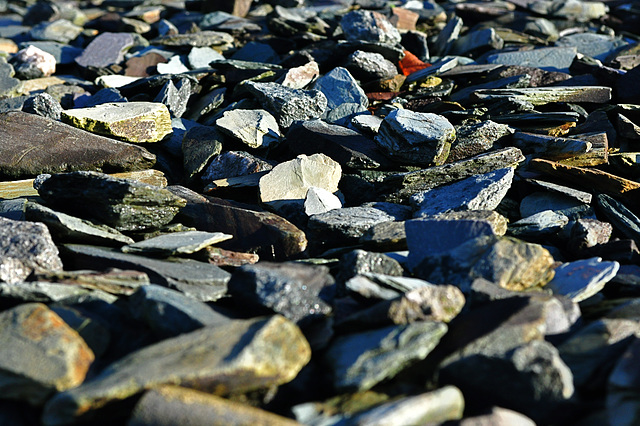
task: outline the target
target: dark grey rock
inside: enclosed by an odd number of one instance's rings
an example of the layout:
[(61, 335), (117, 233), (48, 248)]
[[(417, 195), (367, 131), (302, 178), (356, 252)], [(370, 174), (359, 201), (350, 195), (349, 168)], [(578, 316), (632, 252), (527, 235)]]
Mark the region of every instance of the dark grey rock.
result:
[(630, 345), (624, 355), (619, 359), (609, 377), (606, 402), (608, 419), (610, 424), (618, 424), (622, 426), (630, 426), (638, 421), (638, 407), (637, 403), (638, 387), (638, 375), (637, 366), (640, 347), (637, 337)]
[(516, 132), (513, 138), (513, 145), (521, 149), (526, 154), (533, 154), (537, 157), (553, 160), (559, 160), (585, 154), (592, 150), (592, 144), (587, 141), (578, 139), (557, 137), (521, 132)]
[(494, 210), (500, 203), (511, 186), (514, 174), (514, 169), (509, 167), (468, 178), (458, 182), (414, 194), (410, 199), (416, 210), (415, 217), (428, 216), (450, 211), (471, 210)]
[(552, 210), (544, 210), (529, 216), (525, 217), (509, 225), (509, 234), (516, 237), (526, 239), (533, 238), (538, 239), (546, 236), (553, 235), (561, 231), (569, 222), (569, 218), (563, 214)]
[(153, 283), (177, 290), (192, 298), (202, 301), (214, 301), (224, 296), (226, 292), (226, 285), (230, 277), (229, 273), (214, 265), (189, 259), (182, 259), (177, 261), (161, 260), (130, 254), (95, 246), (79, 245), (66, 245), (64, 249), (73, 254), (73, 266), (79, 269), (98, 269), (115, 268), (135, 270), (147, 273)]
[(603, 261), (599, 258), (591, 258), (565, 263), (556, 268), (554, 278), (546, 285), (556, 294), (560, 294), (568, 297), (575, 302), (580, 302), (589, 298), (602, 290), (607, 283), (616, 276), (620, 266), (617, 262), (613, 262)]
[(187, 179), (192, 179), (206, 167), (212, 159), (220, 153), (222, 149), (223, 136), (215, 127), (209, 126), (195, 126), (184, 133), (182, 144), (183, 162), (185, 175)]
[(33, 272), (46, 271), (61, 271), (63, 266), (57, 249), (46, 226), (41, 223), (22, 222), (4, 218), (0, 218), (0, 281), (11, 283), (21, 282)]
[(277, 64), (280, 59), (278, 55), (269, 44), (252, 41), (246, 44), (240, 49), (235, 52), (230, 59), (246, 61)]
[(211, 90), (210, 92), (199, 96), (192, 105), (190, 105), (185, 115), (186, 118), (194, 121), (198, 121), (203, 117), (222, 105), (225, 100), (226, 88), (222, 87)]
[(290, 263), (280, 263), (260, 262), (253, 265), (245, 265), (235, 270), (228, 284), (228, 293), (240, 304), (246, 304), (254, 308), (265, 308), (282, 315), (304, 327), (323, 316), (330, 314), (334, 290), (334, 281), (327, 267)]
[(306, 91), (293, 89), (274, 83), (256, 83), (251, 81), (247, 81), (242, 85), (256, 98), (263, 108), (275, 116), (281, 128), (288, 128), (295, 120), (305, 120), (317, 118), (321, 118), (327, 110), (327, 99), (323, 93), (317, 90)]
[(174, 232), (146, 239), (135, 243), (131, 243), (121, 248), (124, 253), (145, 253), (153, 255), (166, 256), (194, 253), (209, 246), (232, 238), (232, 236), (218, 232), (214, 233), (201, 231), (185, 231), (183, 232)]
[(426, 357), (438, 343), (440, 339), (447, 331), (447, 325), (440, 323), (427, 321), (397, 326), (391, 326), (376, 330), (340, 336), (334, 340), (326, 352), (324, 357), (332, 373), (333, 384), (337, 390), (344, 391), (367, 390), (384, 380), (392, 378), (400, 372)]
[(394, 110), (386, 116), (375, 139), (381, 150), (389, 157), (400, 162), (426, 166), (434, 165), (438, 166), (444, 163), (449, 154), (450, 147), (456, 136), (455, 129), (447, 119), (436, 114), (415, 112), (407, 110)]
[(425, 80), (429, 77), (433, 76), (437, 76), (455, 68), (458, 64), (458, 57), (445, 57), (430, 66), (419, 71), (415, 71), (406, 78), (405, 84), (417, 82)]
[(358, 249), (350, 252), (342, 256), (340, 260), (340, 268), (336, 278), (339, 283), (344, 283), (356, 275), (361, 275), (371, 273), (393, 276), (402, 276), (404, 272), (402, 266), (395, 260), (381, 253), (369, 252)]
[(52, 175), (40, 185), (38, 192), (48, 207), (82, 218), (96, 220), (121, 231), (126, 230), (140, 230), (160, 227), (170, 222), (186, 202), (165, 189), (135, 181), (115, 178), (97, 172), (72, 172), (72, 173)]
[(588, 192), (582, 191), (572, 188), (554, 183), (535, 179), (528, 179), (527, 182), (539, 188), (543, 189), (552, 193), (559, 194), (570, 197), (583, 203), (584, 204), (591, 204), (592, 198), (592, 194)]
[(94, 67), (99, 68), (106, 67), (113, 64), (117, 64), (123, 61), (124, 57), (124, 51), (133, 45), (133, 37), (127, 33), (111, 33), (107, 32), (101, 34), (97, 37), (86, 47), (81, 55), (75, 58), (75, 62), (82, 67)]
[(49, 118), (53, 120), (60, 120), (61, 112), (63, 110), (59, 102), (50, 95), (46, 93), (40, 93), (30, 97), (25, 100), (22, 110), (27, 113), (33, 114)]
[(6, 61), (3, 57), (0, 61), (0, 96), (5, 97), (10, 97), (16, 95), (19, 90), (21, 86), (21, 82), (16, 78), (12, 78), (15, 74), (14, 69), (12, 65), (6, 62)]
[(575, 199), (562, 194), (549, 192), (534, 192), (524, 197), (521, 201), (519, 210), (520, 215), (524, 218), (549, 210), (558, 211), (584, 206), (585, 204)]
[(81, 298), (86, 301), (90, 300), (95, 301), (102, 301), (110, 304), (117, 301), (118, 297), (100, 290), (94, 289), (84, 288), (78, 285), (70, 285), (67, 283), (57, 283), (41, 281), (28, 281), (30, 282), (6, 283), (0, 283), (0, 296), (3, 300), (21, 303), (39, 303), (52, 304), (56, 302), (66, 303), (77, 298)]
[(555, 42), (555, 46), (560, 47), (575, 47), (578, 53), (585, 55), (598, 60), (603, 61), (614, 51), (627, 45), (627, 42), (620, 38), (612, 37), (608, 35), (586, 32), (567, 35), (560, 38)]
[(368, 99), (362, 88), (346, 68), (336, 67), (329, 72), (317, 79), (313, 86), (315, 90), (318, 90), (324, 94), (327, 100), (327, 113), (333, 110), (344, 104), (356, 104), (360, 106), (361, 110), (365, 110), (369, 104)]
[(372, 52), (356, 51), (349, 56), (345, 64), (345, 68), (357, 79), (364, 82), (375, 80), (379, 80), (391, 78), (398, 74), (398, 71), (395, 64), (384, 58), (381, 54)]
[(492, 64), (513, 65), (528, 66), (542, 69), (547, 71), (568, 72), (571, 65), (577, 53), (576, 47), (545, 47), (524, 51), (501, 51), (494, 53), (490, 53), (483, 58), (485, 63)]
[(127, 102), (127, 99), (121, 95), (121, 93), (115, 88), (104, 88), (92, 95), (87, 94), (87, 95), (80, 96), (74, 99), (74, 108), (86, 108), (95, 106), (106, 103), (121, 102)]
[(406, 293), (433, 285), (424, 280), (409, 277), (385, 275), (374, 273), (363, 273), (352, 278), (346, 281), (345, 286), (347, 291), (361, 298), (375, 301), (396, 299)]
[(36, 40), (53, 41), (61, 43), (68, 44), (79, 36), (82, 32), (83, 28), (65, 19), (59, 19), (52, 22), (41, 22), (33, 27), (30, 32), (31, 37)]
[(468, 56), (476, 55), (492, 49), (501, 49), (504, 45), (504, 41), (493, 28), (484, 28), (482, 29), (474, 30), (470, 31), (463, 36), (456, 39), (452, 44), (450, 49), (448, 49), (448, 53), (455, 55)]
[(447, 23), (445, 27), (439, 32), (433, 47), (434, 54), (443, 56), (449, 53), (454, 43), (458, 38), (463, 26), (463, 23), (461, 18), (457, 16), (453, 16)]
[(270, 163), (243, 151), (225, 151), (215, 157), (211, 162), (202, 175), (202, 180), (208, 182), (221, 179), (247, 175), (271, 170), (273, 167)]
[(214, 327), (226, 325), (231, 322), (231, 319), (217, 312), (204, 303), (174, 290), (151, 284), (140, 287), (128, 300), (129, 306), (133, 317), (146, 323), (158, 337), (165, 338), (175, 337), (180, 334), (187, 333), (206, 326)]
[(602, 222), (595, 219), (582, 219), (582, 218), (575, 221), (575, 223), (571, 226), (570, 237), (568, 244), (569, 247), (578, 251), (601, 244), (605, 244), (610, 241), (613, 229), (611, 224), (606, 222)]
[(356, 10), (348, 13), (341, 18), (340, 24), (345, 36), (348, 41), (356, 41), (379, 42), (393, 45), (401, 42), (401, 36), (399, 32), (389, 21), (385, 16), (378, 12), (363, 10)]
[(172, 116), (179, 118), (187, 111), (187, 104), (190, 98), (192, 89), (191, 79), (183, 78), (178, 81), (175, 85), (172, 80), (167, 81), (154, 100), (154, 102), (160, 102), (167, 106)]
[(629, 238), (633, 239), (637, 244), (640, 243), (640, 219), (630, 210), (623, 204), (609, 196), (605, 194), (598, 194), (596, 197), (596, 201), (598, 206), (615, 228)]
[[(553, 87), (543, 87), (512, 89), (488, 89), (475, 91), (472, 98), (482, 101), (493, 101), (509, 99), (519, 102), (527, 102), (533, 105), (543, 105), (554, 102), (568, 102), (605, 103), (611, 100), (612, 92), (610, 87), (600, 86), (557, 86)], [(572, 121), (567, 119), (567, 113), (563, 117), (563, 121)], [(568, 115), (578, 116), (576, 113), (568, 113)]]
[(178, 47), (217, 47), (219, 51), (227, 51), (233, 44), (233, 37), (229, 34), (216, 31), (201, 31), (196, 33), (180, 34), (168, 34), (152, 40), (153, 43), (165, 46)]
[(503, 140), (514, 133), (514, 129), (507, 125), (497, 123), (490, 120), (486, 120), (470, 125), (455, 126), (456, 136), (456, 140), (452, 143), (449, 155), (447, 159), (449, 163), (475, 156), (496, 148), (501, 144)]

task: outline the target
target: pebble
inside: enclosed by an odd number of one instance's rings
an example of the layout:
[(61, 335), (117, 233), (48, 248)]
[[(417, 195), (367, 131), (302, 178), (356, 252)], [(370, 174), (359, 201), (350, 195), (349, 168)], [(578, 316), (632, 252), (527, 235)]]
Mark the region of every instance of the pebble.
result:
[(220, 419), (226, 424), (568, 424), (629, 425), (638, 423), (638, 293), (640, 250), (638, 142), (640, 138), (638, 8), (630, 2), (489, 1), (319, 2), (313, 0), (156, 2), (148, 0), (112, 0), (71, 2), (0, 2), (0, 251), (0, 327), (7, 344), (0, 347), (0, 424), (195, 424)]

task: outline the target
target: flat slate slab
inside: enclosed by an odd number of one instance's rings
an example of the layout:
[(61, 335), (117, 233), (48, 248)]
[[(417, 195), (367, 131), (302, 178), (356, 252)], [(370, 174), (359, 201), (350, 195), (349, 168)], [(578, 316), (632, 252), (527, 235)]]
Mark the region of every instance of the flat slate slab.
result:
[[(45, 117), (15, 111), (0, 114), (0, 176), (11, 179), (33, 177), (43, 173), (53, 173), (83, 170), (114, 172), (148, 169), (155, 164), (156, 157), (144, 148), (90, 133)], [(33, 143), (34, 139), (38, 141), (37, 147)]]
[(63, 121), (76, 127), (92, 132), (112, 137), (129, 142), (157, 142), (172, 133), (171, 117), (168, 109), (164, 104), (148, 102), (119, 102), (102, 104), (91, 108), (83, 108), (63, 111), (60, 117)]
[(232, 238), (233, 236), (219, 232), (186, 231), (184, 232), (171, 233), (148, 239), (122, 247), (122, 251), (126, 253), (145, 253), (161, 255), (166, 255), (187, 254), (196, 252), (206, 247)]

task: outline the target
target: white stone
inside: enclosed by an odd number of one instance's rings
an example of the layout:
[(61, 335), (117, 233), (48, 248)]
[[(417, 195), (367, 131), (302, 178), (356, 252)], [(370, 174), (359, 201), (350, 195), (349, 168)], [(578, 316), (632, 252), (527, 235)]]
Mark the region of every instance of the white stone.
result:
[(325, 189), (316, 187), (310, 187), (307, 193), (304, 204), (305, 213), (309, 216), (320, 213), (323, 213), (334, 209), (338, 209), (342, 207), (342, 203), (338, 197)]
[(32, 45), (29, 45), (28, 47), (19, 51), (16, 55), (15, 59), (20, 62), (30, 64), (34, 64), (42, 73), (45, 78), (55, 73), (56, 67), (56, 61), (54, 56), (49, 53), (44, 51), (39, 48)]

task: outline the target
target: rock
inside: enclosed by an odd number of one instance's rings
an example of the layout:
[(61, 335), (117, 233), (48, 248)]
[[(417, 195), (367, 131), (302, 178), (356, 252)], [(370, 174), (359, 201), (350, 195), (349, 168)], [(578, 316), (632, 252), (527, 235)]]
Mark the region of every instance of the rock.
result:
[(162, 103), (166, 106), (173, 117), (180, 117), (187, 111), (187, 104), (191, 95), (192, 85), (190, 80), (185, 78), (180, 80), (175, 85), (172, 80), (167, 81), (154, 100), (154, 102)]
[(94, 354), (81, 337), (73, 330), (56, 314), (43, 304), (28, 303), (0, 313), (1, 337), (6, 344), (4, 348), (5, 353), (0, 362), (0, 385), (5, 399), (14, 399), (26, 401), (35, 406), (41, 406), (55, 393), (74, 388), (83, 382), (91, 364), (94, 360)]
[(63, 111), (61, 117), (63, 121), (76, 127), (107, 136), (111, 136), (124, 141), (137, 143), (142, 142), (155, 142), (159, 141), (172, 132), (171, 119), (167, 107), (161, 103), (139, 102), (128, 102), (124, 103), (109, 103), (90, 108), (85, 108)]
[(446, 118), (435, 114), (427, 113), (420, 113), (407, 110), (395, 110), (386, 116), (375, 139), (383, 153), (396, 161), (427, 166), (443, 164), (449, 154), (450, 147), (456, 136), (454, 128)]
[(185, 295), (180, 292), (152, 284), (140, 287), (129, 299), (129, 307), (133, 317), (146, 323), (156, 335), (162, 338), (169, 338), (193, 331), (206, 326), (211, 327), (225, 326), (231, 322), (229, 318), (215, 311), (204, 303)]
[(347, 40), (357, 42), (357, 41), (378, 42), (394, 45), (401, 42), (401, 36), (399, 32), (388, 20), (385, 16), (378, 12), (363, 10), (359, 10), (350, 12), (343, 16), (339, 23)]
[(37, 40), (54, 41), (67, 44), (77, 38), (83, 32), (83, 28), (65, 19), (59, 19), (51, 22), (42, 22), (36, 25), (31, 29), (30, 34), (33, 39)]
[(383, 222), (374, 225), (364, 232), (359, 241), (364, 247), (365, 249), (372, 250), (380, 250), (384, 251), (393, 250), (406, 250), (407, 248), (405, 226), (405, 222)]
[(203, 68), (209, 68), (211, 62), (225, 59), (223, 55), (215, 50), (209, 47), (193, 47), (188, 54), (187, 59), (189, 66), (192, 70)]
[(382, 381), (392, 378), (400, 372), (418, 361), (423, 360), (438, 343), (440, 339), (446, 332), (448, 328), (445, 324), (427, 321), (404, 325), (387, 327), (375, 330), (341, 336), (335, 339), (325, 353), (324, 357), (331, 370), (334, 386), (341, 391), (360, 391), (369, 389)]
[(54, 120), (59, 121), (63, 110), (59, 102), (50, 95), (46, 93), (41, 93), (34, 96), (32, 96), (26, 99), (22, 108), (22, 111), (32, 114), (34, 114)]
[(202, 176), (202, 180), (206, 182), (221, 179), (260, 173), (271, 170), (273, 166), (269, 163), (244, 151), (225, 151), (214, 157), (206, 169)]
[(282, 315), (304, 328), (314, 321), (331, 313), (332, 289), (334, 282), (326, 267), (318, 266), (292, 264), (278, 264), (266, 262), (261, 262), (254, 265), (243, 265), (235, 271), (228, 285), (228, 293), (240, 302), (256, 308), (265, 308)]
[(215, 127), (207, 126), (195, 126), (185, 132), (182, 142), (183, 163), (185, 175), (188, 179), (192, 179), (206, 167), (209, 162), (221, 152), (222, 148), (223, 135)]
[(124, 246), (121, 250), (125, 253), (145, 253), (165, 256), (194, 253), (209, 246), (232, 238), (231, 235), (220, 233), (213, 233), (198, 231), (186, 231), (184, 232), (177, 232), (158, 236)]
[[(20, 112), (9, 112), (0, 114), (0, 149), (4, 154), (0, 163), (0, 175), (7, 177), (32, 177), (45, 172), (53, 173), (79, 170), (118, 171), (147, 169), (155, 163), (155, 156), (143, 148), (89, 133), (44, 117)], [(37, 149), (33, 149), (31, 138), (36, 138), (40, 141)], [(10, 159), (20, 155), (21, 161), (16, 162)], [(25, 133), (30, 136), (25, 139)]]
[(157, 71), (156, 65), (167, 62), (167, 59), (159, 53), (155, 52), (148, 52), (146, 54), (129, 58), (125, 64), (125, 76), (140, 77), (147, 77), (153, 74), (154, 69)]
[(71, 173), (53, 175), (43, 182), (38, 190), (40, 196), (44, 199), (47, 206), (81, 218), (97, 220), (120, 231), (140, 230), (159, 227), (170, 222), (186, 202), (168, 191), (154, 186), (124, 179), (119, 179), (95, 172), (73, 172)]
[(402, 276), (404, 271), (400, 264), (395, 260), (383, 254), (357, 249), (343, 255), (340, 259), (340, 269), (336, 277), (340, 283), (344, 283), (357, 275), (365, 275), (370, 273), (381, 274), (392, 276)]
[(473, 31), (470, 31), (463, 36), (456, 39), (451, 45), (449, 52), (454, 55), (469, 56), (475, 56), (485, 51), (502, 49), (504, 45), (504, 41), (493, 28), (484, 28)]
[(101, 34), (89, 43), (80, 56), (76, 57), (75, 62), (82, 67), (89, 67), (102, 68), (114, 64), (118, 64), (124, 60), (124, 51), (131, 47), (134, 43), (133, 37), (127, 33), (112, 33), (106, 32)]
[(256, 83), (249, 81), (243, 84), (243, 87), (253, 95), (264, 109), (271, 113), (277, 119), (278, 123), (281, 128), (287, 128), (296, 120), (304, 120), (317, 118), (321, 118), (327, 109), (327, 99), (323, 93), (317, 90), (306, 91), (293, 89), (274, 83)]
[(250, 42), (246, 44), (232, 55), (231, 59), (246, 61), (277, 64), (280, 59), (278, 55), (269, 44), (257, 42)]
[(505, 168), (468, 178), (458, 182), (414, 194), (410, 199), (416, 210), (415, 217), (428, 216), (450, 211), (471, 210), (494, 210), (500, 203), (511, 186), (514, 174), (513, 168)]
[(336, 67), (329, 72), (317, 79), (313, 87), (324, 94), (327, 100), (327, 113), (339, 107), (343, 104), (356, 104), (361, 111), (366, 109), (369, 104), (368, 99), (365, 93), (358, 83), (347, 69), (340, 67)]
[(638, 351), (640, 346), (636, 337), (626, 351), (623, 356), (619, 359), (609, 377), (608, 384), (608, 394), (606, 399), (607, 413), (609, 424), (630, 425), (634, 424), (638, 418), (638, 410), (636, 397), (638, 390), (638, 376), (637, 369)]
[(614, 51), (628, 44), (620, 38), (616, 38), (603, 34), (598, 34), (587, 32), (566, 35), (560, 38), (555, 42), (555, 46), (562, 47), (575, 47), (578, 53), (585, 55), (598, 60), (603, 61)]
[(177, 261), (159, 260), (131, 254), (127, 254), (114, 250), (94, 246), (65, 244), (65, 250), (73, 255), (73, 266), (78, 269), (96, 269), (115, 268), (135, 270), (147, 273), (154, 283), (180, 291), (190, 297), (206, 302), (218, 300), (226, 294), (226, 285), (230, 277), (229, 273), (214, 265), (189, 259), (181, 259)]
[(578, 219), (571, 228), (570, 239), (568, 243), (568, 246), (578, 251), (588, 248), (607, 243), (611, 237), (613, 229), (610, 223), (600, 221), (592, 219)]
[(106, 103), (123, 102), (127, 102), (127, 99), (123, 97), (119, 91), (115, 88), (104, 88), (92, 95), (86, 95), (80, 96), (74, 99), (74, 108), (87, 108), (95, 106)]
[(396, 66), (390, 61), (386, 59), (379, 53), (360, 51), (356, 51), (349, 56), (345, 66), (354, 77), (362, 81), (381, 80), (391, 78), (398, 74)]
[(236, 109), (224, 112), (222, 117), (216, 120), (216, 125), (220, 131), (240, 141), (250, 148), (268, 148), (271, 144), (275, 145), (280, 141), (281, 135), (278, 125), (274, 117), (268, 112), (264, 110), (249, 110)]
[(63, 267), (58, 251), (47, 228), (41, 223), (22, 222), (0, 217), (0, 274), (0, 281), (10, 283), (17, 283), (26, 279), (32, 272), (53, 271), (60, 271)]
[(128, 422), (130, 426), (157, 425), (169, 423), (176, 424), (197, 421), (204, 423), (210, 422), (212, 418), (223, 419), (233, 425), (248, 424), (276, 424), (284, 426), (296, 426), (297, 422), (261, 409), (206, 393), (177, 386), (162, 386), (147, 391), (137, 403)]
[[(203, 328), (180, 336), (168, 339), (135, 352), (112, 364), (97, 377), (81, 386), (57, 395), (48, 402), (44, 409), (43, 420), (44, 424), (59, 424), (71, 422), (79, 416), (88, 417), (98, 409), (151, 388), (166, 384), (172, 384), (194, 387), (219, 395), (235, 394), (285, 383), (293, 379), (304, 365), (308, 363), (311, 354), (308, 344), (296, 326), (285, 318), (276, 315), (270, 318), (236, 321), (224, 326)], [(237, 381), (239, 375), (246, 380)]]
[(535, 215), (544, 211), (559, 211), (584, 206), (584, 203), (563, 194), (548, 192), (533, 192), (525, 197), (521, 200), (519, 209), (520, 215), (524, 218)]
[(324, 213), (331, 210), (342, 208), (342, 201), (335, 195), (323, 188), (315, 187), (311, 186), (308, 190), (304, 202), (304, 211), (307, 216), (311, 216), (315, 214)]
[(596, 202), (606, 217), (610, 220), (614, 227), (626, 236), (632, 239), (637, 243), (640, 242), (640, 219), (623, 204), (610, 197), (605, 194), (598, 194), (596, 197)]
[(185, 73), (189, 71), (189, 69), (182, 60), (182, 58), (178, 55), (172, 57), (166, 62), (159, 62), (156, 66), (158, 74), (180, 74)]
[(277, 211), (284, 208), (292, 202), (302, 204), (310, 187), (322, 188), (332, 193), (338, 191), (338, 183), (341, 177), (341, 166), (326, 155), (320, 154), (315, 154), (310, 156), (300, 155), (296, 159), (285, 162), (278, 165), (260, 179), (259, 188), (261, 201)]
[(74, 242), (78, 243), (82, 242), (92, 244), (99, 244), (109, 246), (118, 246), (134, 243), (133, 239), (106, 225), (100, 225), (62, 213), (53, 210), (39, 204), (29, 202), (25, 208), (25, 219), (31, 221), (44, 223), (58, 242)]
[(29, 46), (34, 46), (52, 55), (53, 55), (56, 64), (62, 65), (66, 65), (75, 63), (75, 58), (82, 53), (83, 49), (62, 43), (50, 41), (31, 41), (29, 42), (20, 44), (20, 48), (26, 48)]
[(554, 278), (546, 285), (556, 294), (561, 294), (567, 296), (576, 302), (580, 302), (589, 298), (602, 290), (607, 283), (616, 276), (620, 266), (617, 262), (603, 262), (601, 258), (591, 258), (565, 263), (555, 269)]
[(480, 101), (486, 101), (510, 98), (518, 101), (529, 102), (534, 105), (543, 105), (553, 102), (568, 102), (605, 103), (611, 100), (611, 88), (602, 86), (585, 86), (565, 87), (558, 86), (542, 88), (544, 87), (513, 89), (491, 89), (479, 90), (473, 93), (472, 97)]
[(576, 47), (546, 47), (544, 48), (539, 48), (526, 51), (499, 51), (495, 53), (490, 53), (483, 58), (486, 64), (493, 64), (528, 66), (542, 69), (547, 71), (568, 72), (571, 65), (577, 53)]
[(30, 79), (50, 76), (55, 73), (56, 65), (56, 60), (52, 55), (34, 46), (31, 45), (25, 49), (20, 50), (13, 58), (15, 71), (18, 76), (23, 79)]
[(230, 34), (214, 31), (201, 31), (197, 33), (183, 34), (169, 34), (156, 38), (153, 42), (160, 45), (175, 47), (210, 47), (222, 53), (231, 48), (233, 44), (233, 38)]
[(314, 61), (310, 61), (304, 65), (297, 67), (290, 68), (285, 75), (280, 83), (284, 86), (294, 89), (303, 89), (320, 76), (320, 72), (318, 63)]
[(497, 148), (497, 143), (514, 132), (512, 128), (506, 125), (497, 123), (490, 120), (486, 120), (476, 124), (459, 126), (455, 127), (456, 136), (456, 140), (452, 143), (449, 156), (446, 161), (450, 163), (481, 154), (492, 149)]
[(530, 216), (525, 217), (509, 225), (509, 232), (510, 235), (520, 238), (542, 238), (549, 235), (554, 235), (563, 229), (569, 222), (569, 218), (563, 214), (550, 210), (545, 210)]
[(506, 426), (510, 425), (527, 426), (534, 426), (535, 422), (529, 418), (522, 414), (508, 409), (497, 407), (493, 407), (489, 413), (464, 418), (460, 423), (460, 426)]
[(394, 299), (408, 292), (432, 285), (427, 281), (415, 278), (378, 274), (370, 272), (357, 275), (345, 282), (345, 286), (348, 291), (358, 296), (371, 301), (390, 300)]
[(449, 251), (425, 258), (414, 270), (414, 274), (418, 277), (434, 283), (457, 285), (465, 294), (475, 278), (481, 277), (493, 282), (503, 288), (514, 290), (522, 290), (533, 287), (544, 285), (552, 279), (554, 274), (552, 266), (554, 260), (550, 253), (540, 245), (528, 243), (507, 237), (484, 236), (473, 239)]
[(0, 96), (5, 97), (11, 97), (17, 95), (17, 92), (22, 88), (22, 84), (17, 78), (13, 78), (15, 74), (14, 68), (11, 64), (7, 63), (4, 58), (0, 60)]
[(259, 254), (261, 259), (268, 260), (274, 259), (281, 260), (297, 256), (307, 248), (307, 238), (302, 231), (286, 220), (281, 217), (271, 213), (255, 211), (232, 205), (220, 199), (208, 198), (200, 195), (183, 187), (168, 187), (171, 192), (187, 201), (187, 206), (182, 209), (178, 219), (188, 224), (192, 224), (200, 230), (211, 232), (221, 232), (234, 236), (231, 240), (221, 244), (222, 248), (232, 250), (253, 252)]

